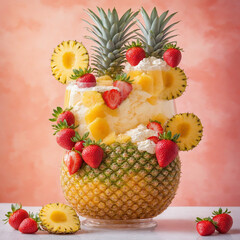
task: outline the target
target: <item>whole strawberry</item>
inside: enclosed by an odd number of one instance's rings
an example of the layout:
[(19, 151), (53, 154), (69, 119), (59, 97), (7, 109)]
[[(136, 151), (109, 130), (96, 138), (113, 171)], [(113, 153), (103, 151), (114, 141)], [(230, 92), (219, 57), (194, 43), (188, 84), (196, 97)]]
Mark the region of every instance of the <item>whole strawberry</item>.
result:
[(201, 236), (206, 236), (211, 235), (215, 232), (215, 228), (216, 224), (210, 217), (201, 219), (202, 218), (197, 217), (196, 220), (197, 223), (196, 228), (198, 232)]
[(223, 212), (222, 208), (219, 208), (219, 210), (212, 213), (213, 215), (213, 221), (217, 223), (217, 225), (216, 229), (219, 233), (223, 233), (223, 234), (228, 232), (231, 228), (233, 224), (233, 220), (231, 216), (229, 214), (232, 212), (227, 210), (229, 209), (227, 209)]
[(137, 42), (135, 42), (133, 41), (131, 45), (127, 46), (126, 57), (127, 61), (132, 65), (130, 66), (135, 66), (139, 64), (140, 61), (146, 57), (146, 54), (144, 50), (140, 41), (138, 39)]
[(75, 135), (75, 133), (76, 133), (74, 129), (78, 127), (73, 125), (69, 126), (66, 121), (65, 119), (63, 122), (60, 122), (56, 125), (52, 125), (55, 131), (54, 135), (56, 135), (56, 140), (59, 145), (64, 148), (68, 150), (70, 150), (74, 147), (75, 143), (75, 142), (72, 141), (72, 139)]
[(79, 153), (75, 151), (71, 150), (70, 150), (66, 152), (64, 156), (64, 162), (68, 169), (70, 175), (71, 175), (77, 172), (80, 168), (82, 164), (82, 162), (83, 162), (81, 157)]
[(132, 90), (132, 84), (133, 80), (130, 80), (130, 77), (125, 73), (124, 73), (120, 75), (117, 75), (115, 80), (112, 81), (114, 81), (113, 86), (119, 88), (119, 90), (121, 94), (121, 101), (123, 101), (128, 97)]
[(84, 70), (80, 68), (79, 70), (75, 69), (73, 69), (73, 73), (74, 73), (71, 77), (71, 79), (76, 80), (77, 86), (80, 88), (84, 88), (95, 87), (96, 85), (96, 79), (94, 75), (92, 74), (92, 70), (91, 68), (87, 69), (84, 69)]
[(181, 60), (182, 56), (181, 52), (182, 50), (174, 44), (168, 43), (170, 44), (166, 44), (164, 48), (166, 50), (163, 55), (163, 58), (166, 63), (173, 68), (178, 66)]
[(23, 233), (26, 234), (32, 234), (38, 231), (39, 227), (38, 224), (40, 221), (40, 220), (37, 213), (34, 217), (34, 214), (32, 213), (30, 213), (29, 218), (25, 218), (21, 223), (18, 230)]
[(100, 145), (101, 140), (97, 142), (91, 141), (93, 140), (88, 139), (84, 144), (85, 147), (84, 148), (82, 152), (82, 157), (85, 162), (91, 167), (94, 168), (98, 168), (102, 161), (104, 154), (104, 152)]
[(103, 98), (107, 106), (112, 109), (115, 109), (120, 105), (121, 101), (121, 94), (118, 90), (114, 89), (110, 89), (112, 90), (105, 91), (102, 95)]
[(69, 126), (74, 125), (75, 121), (75, 118), (73, 113), (71, 112), (72, 108), (68, 108), (64, 110), (60, 107), (57, 107), (57, 108), (53, 110), (53, 114), (52, 114), (54, 118), (48, 120), (50, 120), (50, 121), (59, 123), (61, 121), (62, 123), (65, 119), (67, 122), (67, 123)]
[(8, 218), (2, 220), (6, 223), (8, 222), (14, 229), (18, 230), (19, 227), (21, 223), (24, 219), (29, 217), (29, 215), (26, 210), (22, 209), (22, 205), (16, 204), (12, 204), (11, 207), (11, 213), (10, 211), (6, 214), (4, 215)]
[(86, 132), (83, 136), (83, 137), (80, 136), (78, 132), (76, 132), (74, 137), (72, 139), (73, 142), (75, 142), (74, 149), (78, 151), (78, 152), (82, 152), (82, 151), (84, 147), (85, 140), (86, 140), (89, 134), (89, 132)]
[(178, 153), (179, 150), (177, 145), (176, 142), (180, 135), (179, 134), (175, 134), (172, 139), (172, 135), (170, 131), (166, 132), (168, 133), (164, 132), (163, 134), (160, 134), (160, 140), (156, 145), (155, 152), (156, 150), (156, 157), (158, 161), (160, 167), (164, 168), (165, 167), (169, 164), (177, 157)]

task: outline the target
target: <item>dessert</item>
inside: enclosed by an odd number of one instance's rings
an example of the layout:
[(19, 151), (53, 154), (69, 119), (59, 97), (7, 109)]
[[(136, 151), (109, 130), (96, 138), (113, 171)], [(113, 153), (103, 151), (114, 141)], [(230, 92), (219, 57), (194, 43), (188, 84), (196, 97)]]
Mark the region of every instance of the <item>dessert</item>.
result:
[[(70, 111), (74, 115), (75, 123), (68, 126), (68, 119), (61, 115), (61, 121), (52, 126), (57, 132), (57, 141), (59, 145), (68, 150), (65, 154), (61, 170), (61, 184), (65, 198), (80, 215), (89, 219), (86, 224), (98, 226), (108, 224), (107, 219), (113, 225), (137, 223), (140, 218), (142, 223), (158, 215), (168, 207), (175, 195), (179, 184), (181, 165), (178, 154), (179, 150), (190, 150), (198, 144), (202, 136), (202, 126), (198, 117), (192, 113), (176, 114), (174, 99), (180, 97), (186, 89), (187, 83), (187, 78), (183, 70), (177, 66), (180, 62), (178, 53), (168, 54), (168, 60), (163, 60), (163, 52), (175, 49), (180, 50), (176, 45), (166, 45), (173, 43), (172, 27), (178, 22), (167, 24), (175, 14), (168, 15), (168, 10), (159, 16), (155, 7), (149, 16), (143, 7), (140, 11), (145, 23), (135, 20), (139, 12), (133, 12), (129, 9), (120, 17), (115, 9), (105, 12), (102, 8), (98, 8), (98, 14), (89, 9), (88, 14), (94, 23), (88, 22), (90, 35), (86, 37), (94, 42), (91, 69), (89, 67), (87, 51), (83, 45), (74, 41), (65, 42), (59, 45), (54, 52), (51, 64), (54, 76), (62, 83), (67, 83), (64, 105), (66, 110), (58, 109), (62, 113)], [(58, 115), (55, 109), (52, 121), (57, 121)], [(138, 39), (131, 43), (131, 39)], [(174, 67), (169, 66), (174, 63)]]

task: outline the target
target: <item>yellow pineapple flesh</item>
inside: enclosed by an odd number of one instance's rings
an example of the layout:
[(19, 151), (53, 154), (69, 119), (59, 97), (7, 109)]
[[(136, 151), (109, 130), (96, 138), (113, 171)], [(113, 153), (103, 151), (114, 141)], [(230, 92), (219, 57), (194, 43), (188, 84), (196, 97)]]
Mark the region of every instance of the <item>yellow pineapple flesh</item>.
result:
[(95, 140), (103, 140), (110, 132), (109, 124), (108, 123), (106, 119), (104, 118), (97, 117), (95, 120), (88, 125), (89, 130), (92, 136)]
[(86, 91), (85, 93), (84, 91), (82, 98), (82, 102), (85, 107), (91, 107), (97, 104), (104, 103), (104, 101), (102, 97), (101, 93), (100, 93), (96, 91)]

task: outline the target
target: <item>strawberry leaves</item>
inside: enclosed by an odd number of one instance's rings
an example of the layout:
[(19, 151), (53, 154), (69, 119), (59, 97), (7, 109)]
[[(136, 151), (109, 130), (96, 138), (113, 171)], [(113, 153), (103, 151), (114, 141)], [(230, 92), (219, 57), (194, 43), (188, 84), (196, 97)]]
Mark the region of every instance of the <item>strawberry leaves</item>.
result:
[(88, 139), (89, 133), (90, 132), (87, 132), (81, 137), (79, 133), (77, 131), (75, 135), (71, 140), (74, 142), (85, 141), (86, 141), (87, 137)]
[(55, 131), (53, 135), (56, 135), (56, 133), (63, 129), (68, 129), (66, 128), (75, 129), (80, 125), (75, 126), (73, 125), (69, 126), (66, 120), (66, 118), (63, 122), (61, 121), (55, 125), (52, 125), (52, 126)]
[(171, 131), (167, 131), (169, 132), (164, 132), (164, 133), (159, 135), (159, 139), (162, 140), (164, 139), (173, 141), (173, 142), (177, 143), (177, 141), (180, 136), (180, 134), (175, 134), (172, 138), (172, 134)]
[(73, 70), (74, 75), (73, 73), (70, 78), (74, 80), (79, 79), (77, 78), (81, 77), (86, 74), (89, 73), (93, 72), (94, 71), (90, 68), (85, 68), (84, 70), (80, 68), (78, 69), (80, 70), (74, 69)]
[(218, 208), (220, 209), (217, 211), (213, 211), (212, 214), (214, 216), (221, 214), (229, 214), (232, 212), (230, 211), (226, 208), (227, 209), (223, 212), (222, 208)]

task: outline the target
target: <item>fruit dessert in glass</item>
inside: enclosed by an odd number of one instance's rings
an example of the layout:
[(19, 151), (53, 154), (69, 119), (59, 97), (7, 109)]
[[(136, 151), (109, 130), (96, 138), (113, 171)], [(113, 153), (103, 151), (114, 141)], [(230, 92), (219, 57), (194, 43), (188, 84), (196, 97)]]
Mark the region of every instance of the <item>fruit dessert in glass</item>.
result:
[[(51, 63), (54, 76), (62, 83), (67, 83), (64, 106), (64, 110), (59, 107), (55, 109), (51, 121), (56, 122), (53, 126), (56, 132), (57, 143), (67, 150), (63, 158), (61, 170), (61, 184), (65, 198), (80, 215), (87, 218), (83, 223), (87, 226), (113, 228), (134, 227), (141, 228), (155, 226), (153, 218), (162, 212), (168, 207), (175, 195), (179, 184), (181, 164), (178, 155), (179, 151), (189, 150), (195, 147), (202, 138), (202, 126), (198, 117), (191, 113), (176, 114), (174, 99), (182, 95), (187, 85), (187, 79), (184, 72), (177, 66), (181, 59), (180, 49), (170, 41), (173, 36), (169, 36), (171, 27), (176, 24), (167, 25), (174, 14), (167, 16), (168, 11), (159, 16), (155, 7), (151, 13), (151, 18), (142, 7), (141, 12), (145, 25), (139, 21), (138, 25), (142, 33), (135, 28), (131, 30), (138, 12), (134, 13), (129, 10), (120, 18), (115, 9), (106, 12), (98, 7), (99, 16), (89, 9), (88, 13), (95, 23), (90, 25), (89, 31), (94, 35), (88, 38), (96, 42), (92, 58), (93, 69), (88, 67), (89, 56), (86, 49), (82, 44), (75, 41), (62, 42), (54, 51)], [(135, 37), (136, 32), (140, 38), (126, 47), (130, 39)]]

